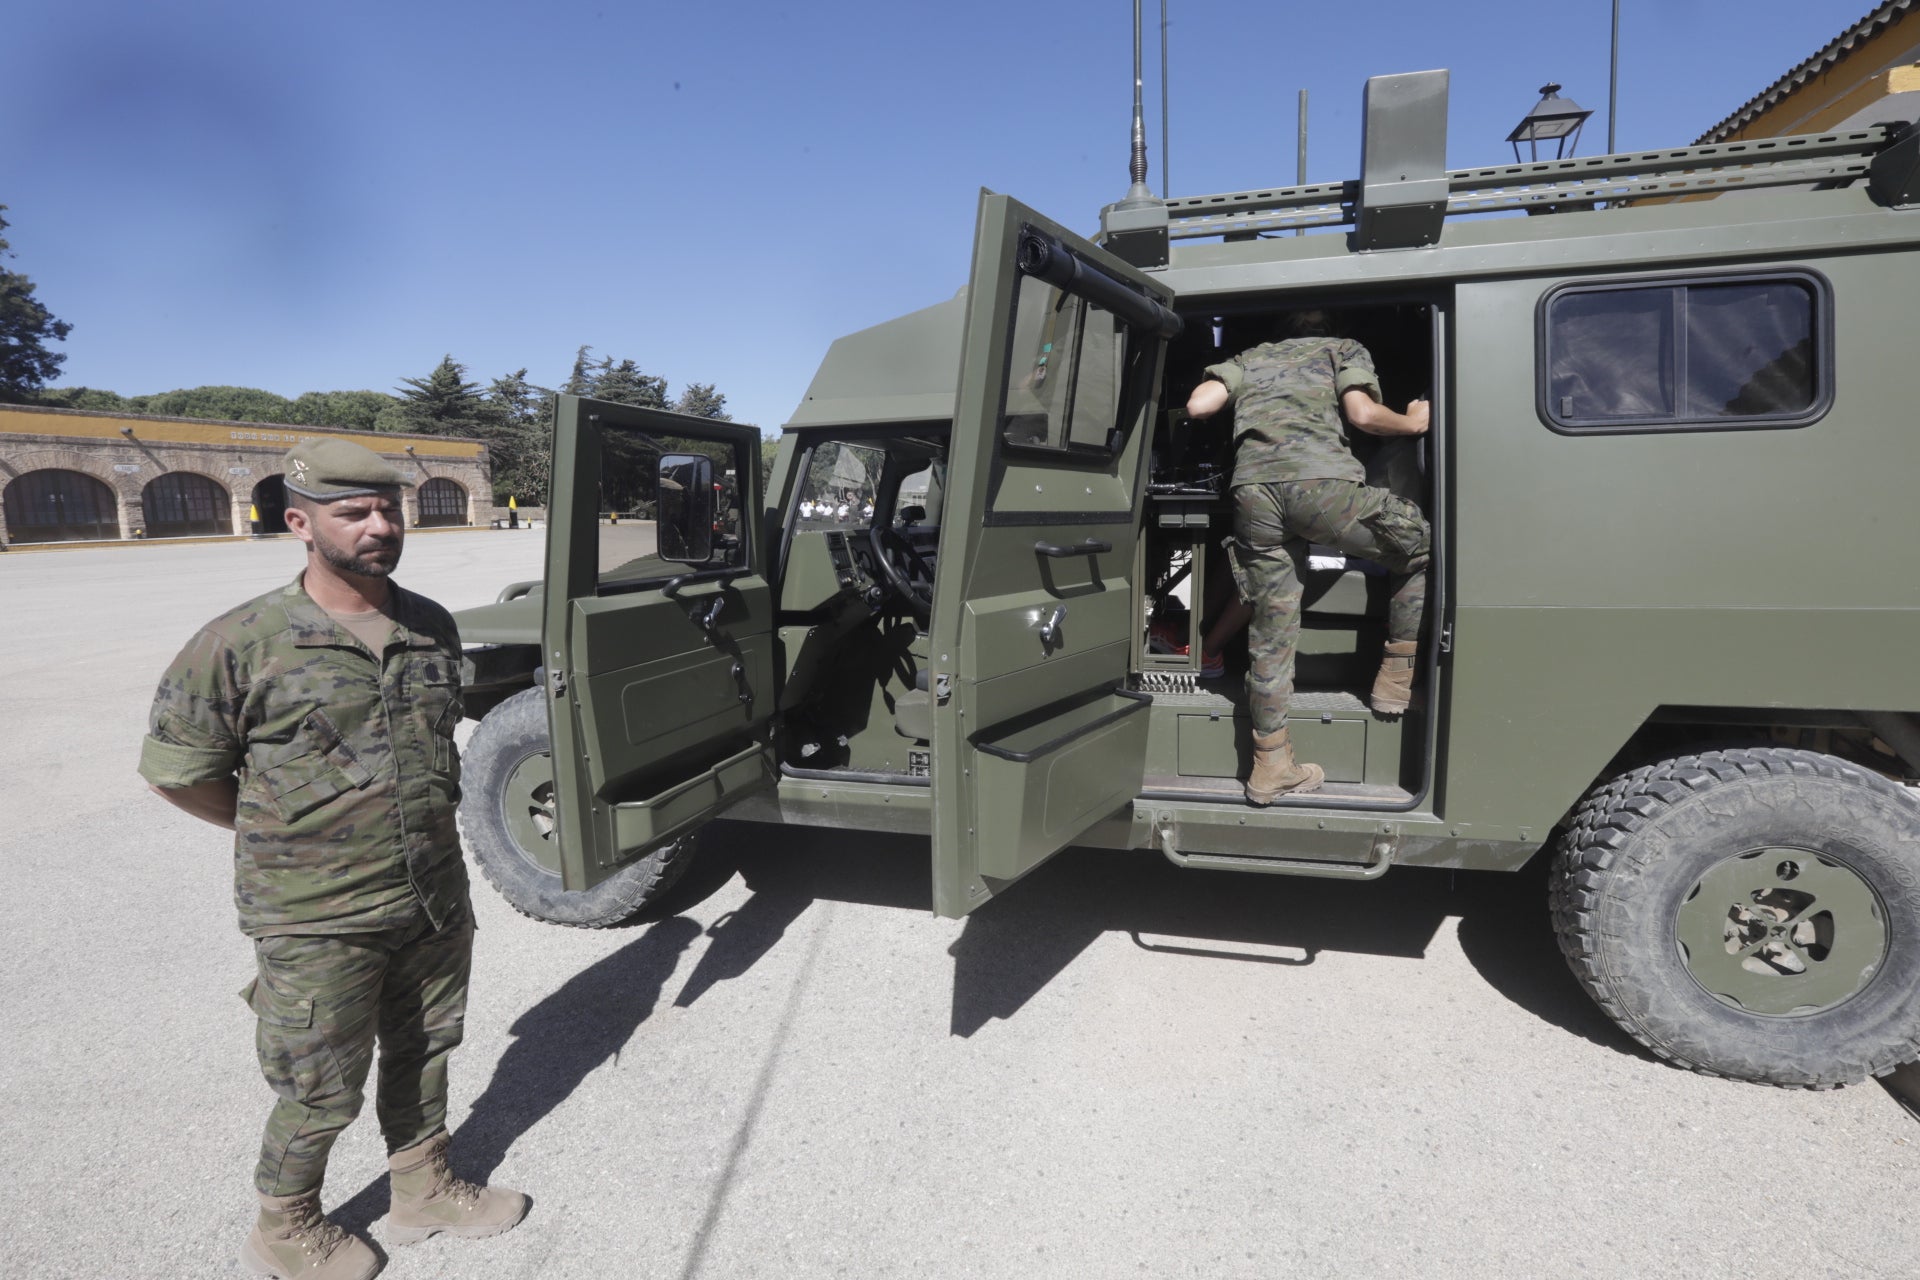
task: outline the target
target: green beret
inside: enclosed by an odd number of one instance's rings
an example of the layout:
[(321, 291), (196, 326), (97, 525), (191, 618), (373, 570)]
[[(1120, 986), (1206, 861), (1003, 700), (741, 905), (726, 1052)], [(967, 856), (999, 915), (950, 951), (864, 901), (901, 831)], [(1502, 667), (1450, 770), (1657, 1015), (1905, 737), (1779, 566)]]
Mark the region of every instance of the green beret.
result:
[(304, 440), (288, 451), (284, 460), (284, 483), (287, 490), (313, 500), (326, 502), (352, 497), (370, 496), (387, 489), (410, 486), (412, 482), (401, 470), (371, 450), (351, 441), (335, 437), (317, 437)]

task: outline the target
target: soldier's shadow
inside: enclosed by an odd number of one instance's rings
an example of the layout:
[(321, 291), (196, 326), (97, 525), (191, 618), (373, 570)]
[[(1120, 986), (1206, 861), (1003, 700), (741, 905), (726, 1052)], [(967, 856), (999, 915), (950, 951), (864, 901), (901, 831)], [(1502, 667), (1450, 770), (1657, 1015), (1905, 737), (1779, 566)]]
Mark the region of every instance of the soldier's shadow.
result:
[[(682, 954), (702, 934), (698, 924), (680, 915), (650, 924), (637, 938), (579, 973), (523, 1014), (509, 1030), (514, 1040), (501, 1057), (490, 1080), (456, 1135), (453, 1165), (459, 1176), (484, 1183), (514, 1143), (569, 1097), (591, 1072), (615, 1057), (656, 1007), (664, 983), (673, 974)], [(349, 1230), (363, 1232), (388, 1209), (388, 1178), (382, 1174), (330, 1214)]]

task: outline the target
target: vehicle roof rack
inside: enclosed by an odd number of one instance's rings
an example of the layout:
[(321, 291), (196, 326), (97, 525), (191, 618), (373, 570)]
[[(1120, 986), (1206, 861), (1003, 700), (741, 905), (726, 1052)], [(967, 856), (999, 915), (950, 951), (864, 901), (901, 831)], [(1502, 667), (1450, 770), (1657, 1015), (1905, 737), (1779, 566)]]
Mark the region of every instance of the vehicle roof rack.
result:
[[(1448, 171), (1445, 216), (1522, 210), (1544, 212), (1649, 197), (1673, 197), (1713, 191), (1841, 182), (1866, 177), (1889, 144), (1911, 128), (1895, 122), (1835, 133), (1749, 140), (1667, 150), (1624, 153), (1505, 166)], [(1362, 182), (1354, 181), (1176, 198), (1166, 201), (1171, 239), (1234, 236), (1353, 224), (1361, 210)]]

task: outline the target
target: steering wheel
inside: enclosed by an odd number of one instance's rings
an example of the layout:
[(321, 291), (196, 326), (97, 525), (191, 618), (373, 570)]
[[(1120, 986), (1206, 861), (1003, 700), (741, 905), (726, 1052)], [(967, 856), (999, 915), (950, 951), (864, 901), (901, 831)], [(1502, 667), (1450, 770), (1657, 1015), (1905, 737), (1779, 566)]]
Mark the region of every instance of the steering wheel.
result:
[(890, 524), (876, 520), (869, 529), (869, 541), (875, 564), (892, 594), (925, 626), (931, 615), (933, 571), (902, 530)]

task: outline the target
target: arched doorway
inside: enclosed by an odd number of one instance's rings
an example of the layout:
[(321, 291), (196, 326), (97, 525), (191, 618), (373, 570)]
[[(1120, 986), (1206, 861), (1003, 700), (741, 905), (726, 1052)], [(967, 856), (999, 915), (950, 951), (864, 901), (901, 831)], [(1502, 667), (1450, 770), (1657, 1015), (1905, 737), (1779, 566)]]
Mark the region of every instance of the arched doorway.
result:
[(8, 484), (4, 492), (4, 516), (10, 542), (19, 543), (116, 539), (120, 534), (115, 495), (107, 484), (83, 473), (60, 469), (44, 469), (25, 473)]
[(266, 477), (253, 487), (250, 504), (259, 512), (259, 533), (286, 533), (288, 529), (285, 519), (287, 500), (283, 477), (279, 474)]
[(148, 483), (143, 492), (146, 535), (151, 538), (230, 534), (232, 530), (231, 501), (226, 489), (207, 477), (191, 472), (169, 472)]
[(424, 527), (462, 525), (469, 523), (466, 490), (459, 484), (443, 477), (435, 477), (427, 480), (419, 489), (419, 526)]

